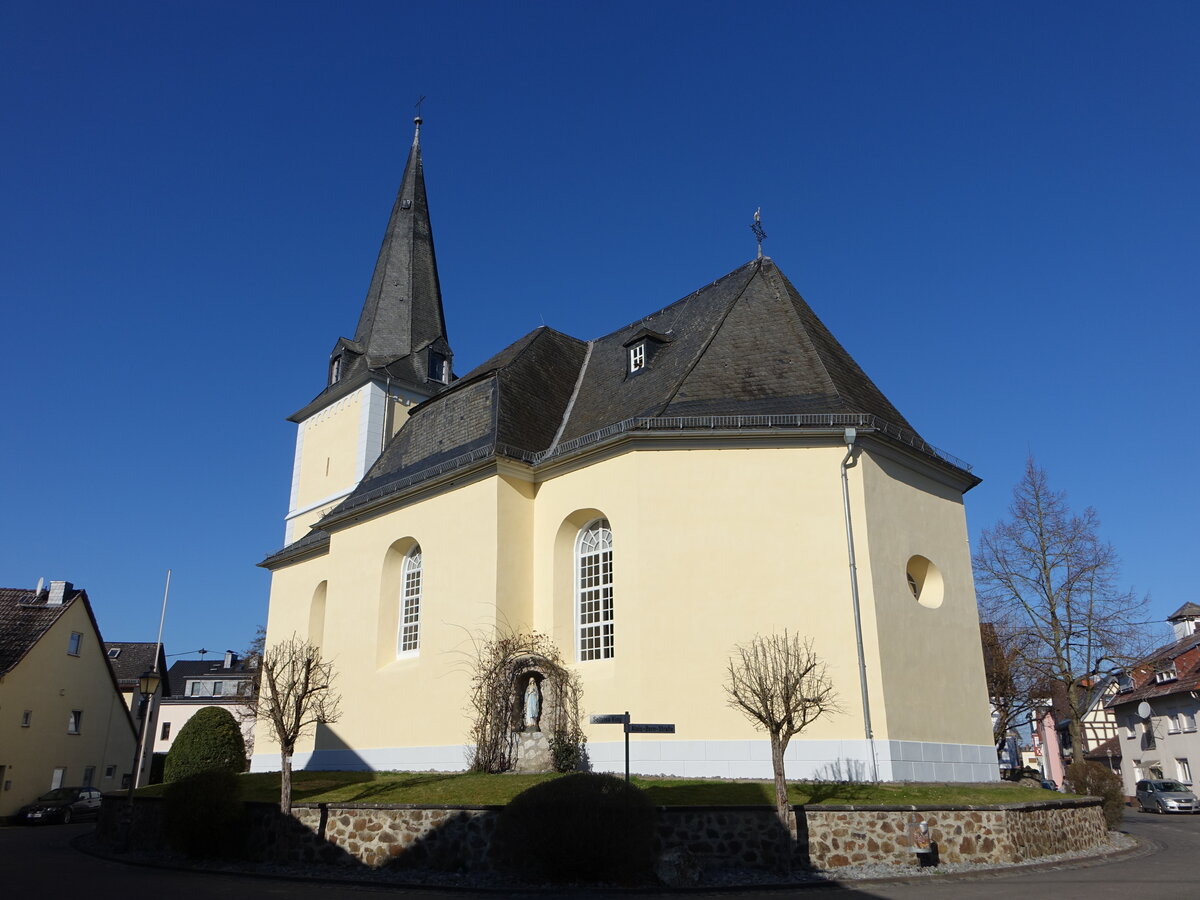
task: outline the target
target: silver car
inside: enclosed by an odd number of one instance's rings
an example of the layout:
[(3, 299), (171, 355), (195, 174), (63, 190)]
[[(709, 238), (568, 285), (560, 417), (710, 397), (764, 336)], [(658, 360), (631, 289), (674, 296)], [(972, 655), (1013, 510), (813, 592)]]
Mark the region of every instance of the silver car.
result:
[(1200, 810), (1200, 801), (1192, 791), (1178, 781), (1170, 780), (1143, 780), (1136, 783), (1136, 798), (1141, 810), (1161, 813), (1178, 812), (1186, 812), (1191, 813)]

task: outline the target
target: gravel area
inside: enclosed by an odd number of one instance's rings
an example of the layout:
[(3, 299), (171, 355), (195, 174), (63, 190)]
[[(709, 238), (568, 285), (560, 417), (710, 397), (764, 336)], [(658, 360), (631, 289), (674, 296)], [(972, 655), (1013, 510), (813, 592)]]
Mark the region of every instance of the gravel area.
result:
[[(143, 865), (334, 882), (404, 885), (503, 891), (537, 891), (545, 886), (532, 885), (504, 875), (459, 873), (419, 869), (373, 869), (312, 865), (308, 866), (237, 862), (198, 861), (170, 852), (118, 854), (99, 844), (92, 833), (75, 841), (80, 850), (109, 858)], [(726, 888), (740, 886), (781, 886), (831, 882), (874, 880), (904, 880), (951, 875), (987, 874), (1000, 871), (1078, 861), (1133, 849), (1139, 844), (1135, 838), (1120, 832), (1110, 832), (1106, 844), (1089, 850), (1041, 857), (1017, 864), (978, 864), (956, 863), (929, 867), (871, 864), (842, 867), (835, 870), (796, 872), (790, 878), (764, 871), (716, 867), (707, 869), (696, 887)], [(621, 885), (588, 883), (577, 887), (593, 890), (626, 887)], [(655, 885), (634, 886), (651, 889)]]

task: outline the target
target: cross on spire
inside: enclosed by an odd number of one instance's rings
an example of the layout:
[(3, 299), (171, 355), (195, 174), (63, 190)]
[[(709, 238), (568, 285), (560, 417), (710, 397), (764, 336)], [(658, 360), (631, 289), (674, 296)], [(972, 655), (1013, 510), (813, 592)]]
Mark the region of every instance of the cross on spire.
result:
[(760, 260), (763, 256), (762, 243), (767, 236), (761, 224), (761, 206), (754, 213), (753, 222), (750, 227), (756, 238), (758, 246), (757, 256)]

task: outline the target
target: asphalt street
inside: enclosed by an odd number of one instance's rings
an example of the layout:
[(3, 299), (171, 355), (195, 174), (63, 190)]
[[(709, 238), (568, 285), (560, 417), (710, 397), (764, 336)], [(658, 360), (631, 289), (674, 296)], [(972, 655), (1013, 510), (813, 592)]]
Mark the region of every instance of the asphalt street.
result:
[[(1144, 842), (1144, 849), (1134, 857), (1082, 866), (1062, 866), (1034, 871), (1011, 870), (978, 878), (921, 879), (906, 883), (864, 884), (809, 889), (735, 890), (687, 893), (690, 897), (728, 900), (809, 895), (906, 900), (918, 898), (974, 898), (1052, 897), (1056, 900), (1082, 900), (1178, 898), (1200, 896), (1200, 815), (1170, 817), (1128, 812), (1123, 828)], [(66, 826), (0, 827), (0, 894), (6, 897), (47, 896), (76, 896), (99, 900), (127, 900), (131, 897), (167, 897), (173, 900), (211, 900), (218, 897), (310, 899), (387, 895), (416, 898), (460, 898), (480, 894), (449, 891), (304, 882), (209, 873), (196, 873), (127, 865), (90, 856), (73, 848), (70, 841), (94, 827), (90, 823)], [(654, 892), (588, 893), (589, 898), (664, 896)], [(543, 892), (531, 896), (545, 897), (554, 895)]]

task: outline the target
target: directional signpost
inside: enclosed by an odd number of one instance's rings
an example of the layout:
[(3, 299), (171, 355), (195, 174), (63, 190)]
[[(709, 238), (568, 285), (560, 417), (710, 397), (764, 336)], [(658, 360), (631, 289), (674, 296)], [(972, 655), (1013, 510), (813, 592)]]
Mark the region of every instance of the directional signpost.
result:
[(629, 711), (627, 711), (622, 714), (591, 715), (590, 724), (622, 724), (625, 737), (625, 779), (628, 784), (630, 777), (629, 734), (634, 733), (675, 733), (675, 724), (649, 724), (631, 723)]

